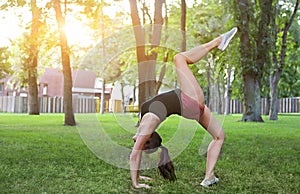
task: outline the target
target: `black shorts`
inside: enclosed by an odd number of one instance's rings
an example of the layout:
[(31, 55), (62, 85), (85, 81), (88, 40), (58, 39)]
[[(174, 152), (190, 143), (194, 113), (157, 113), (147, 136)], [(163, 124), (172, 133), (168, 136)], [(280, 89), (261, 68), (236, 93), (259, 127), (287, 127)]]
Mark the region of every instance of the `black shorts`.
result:
[(194, 120), (199, 121), (200, 116), (203, 114), (205, 106), (204, 104), (199, 104), (198, 102), (182, 92), (180, 89), (176, 89), (156, 96), (148, 100), (144, 103), (142, 104), (140, 113), (141, 117), (142, 118), (144, 114), (148, 113), (149, 112), (153, 113), (159, 117), (161, 121), (163, 121), (169, 116), (173, 114), (176, 114), (184, 117), (185, 118)]
[(163, 121), (169, 116), (173, 114), (181, 115), (182, 106), (181, 105), (181, 90), (177, 89), (164, 93), (160, 94), (148, 100), (142, 104), (140, 113), (142, 118), (144, 114), (148, 113), (149, 112), (153, 113), (159, 117), (161, 121)]

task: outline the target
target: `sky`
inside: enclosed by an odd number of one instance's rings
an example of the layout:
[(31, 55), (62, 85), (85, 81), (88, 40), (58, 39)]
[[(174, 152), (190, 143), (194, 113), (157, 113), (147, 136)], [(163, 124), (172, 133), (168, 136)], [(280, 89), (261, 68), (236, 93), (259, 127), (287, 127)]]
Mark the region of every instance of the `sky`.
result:
[[(10, 44), (9, 39), (14, 39), (19, 36), (22, 32), (22, 31), (19, 25), (19, 20), (15, 12), (17, 11), (13, 9), (8, 10), (10, 11), (1, 11), (0, 14), (0, 46), (6, 46)], [(23, 19), (30, 20), (30, 16), (29, 14), (27, 19), (26, 19), (26, 15)]]
[[(12, 7), (7, 11), (0, 11), (0, 47), (6, 46), (10, 45), (10, 39), (14, 39), (20, 36), (24, 31), (23, 27), (19, 27), (19, 19), (17, 15), (25, 10), (26, 14), (21, 16), (24, 22), (31, 22), (31, 13), (29, 8), (16, 8)], [(85, 42), (88, 40), (83, 40), (88, 34), (85, 29), (82, 25), (71, 18), (69, 23), (73, 24), (67, 27), (67, 33), (69, 44), (75, 44), (79, 42)], [(114, 18), (116, 12), (125, 11), (129, 13), (130, 11), (130, 5), (128, 0), (121, 0), (117, 1), (117, 3), (113, 0), (105, 0), (112, 5), (109, 7), (104, 7), (104, 14), (108, 15), (112, 18)], [(39, 7), (44, 7), (45, 1), (43, 0), (37, 1)], [(186, 0), (188, 6), (192, 5), (195, 0)], [(197, 0), (198, 4), (202, 0)]]
[[(24, 27), (20, 27), (20, 22), (18, 17), (18, 13), (25, 12), (22, 16), (23, 23), (27, 23), (31, 21), (31, 13), (28, 8), (11, 8), (7, 11), (0, 11), (0, 47), (6, 46), (10, 46), (10, 39), (12, 40), (20, 36), (24, 31)], [(69, 17), (67, 24), (69, 23), (66, 28), (67, 32), (68, 40), (70, 44), (75, 44), (79, 42), (86, 42), (89, 40), (85, 40), (84, 37), (88, 37), (88, 29), (84, 27), (81, 23), (77, 21), (73, 18)], [(123, 6), (113, 6), (104, 9), (104, 13), (112, 18), (114, 17), (116, 12), (124, 10), (130, 10), (128, 1), (122, 1), (120, 2)]]

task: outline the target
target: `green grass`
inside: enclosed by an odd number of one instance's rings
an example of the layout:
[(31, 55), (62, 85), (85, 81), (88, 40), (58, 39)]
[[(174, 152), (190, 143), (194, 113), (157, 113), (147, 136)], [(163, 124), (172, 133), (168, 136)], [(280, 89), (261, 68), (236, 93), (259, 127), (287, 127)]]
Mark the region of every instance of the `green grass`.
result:
[[(43, 114), (39, 116), (30, 116), (23, 114), (2, 114), (0, 116), (0, 193), (294, 193), (299, 193), (300, 183), (300, 114), (286, 115), (280, 115), (278, 121), (269, 121), (265, 118), (266, 123), (250, 123), (238, 122), (242, 115), (231, 115), (225, 117), (223, 125), (227, 137), (214, 173), (221, 179), (218, 184), (208, 189), (203, 188), (199, 185), (205, 173), (205, 157), (197, 153), (205, 133), (200, 126), (196, 131), (191, 141), (181, 154), (174, 159), (178, 181), (170, 183), (162, 179), (158, 174), (156, 169), (142, 170), (144, 175), (150, 176), (155, 179), (149, 183), (153, 188), (149, 190), (145, 189), (139, 190), (132, 188), (128, 169), (115, 167), (101, 160), (89, 150), (81, 138), (76, 127), (63, 127), (63, 114)], [(136, 130), (132, 125), (132, 129), (128, 129), (136, 118), (126, 121), (127, 131), (122, 128), (125, 124), (119, 121), (119, 117), (109, 114), (98, 117), (103, 128), (112, 140), (125, 147), (130, 148), (132, 144), (131, 136)], [(171, 117), (158, 129), (165, 143), (172, 138), (178, 127), (179, 117)], [(179, 140), (178, 147), (183, 146)]]

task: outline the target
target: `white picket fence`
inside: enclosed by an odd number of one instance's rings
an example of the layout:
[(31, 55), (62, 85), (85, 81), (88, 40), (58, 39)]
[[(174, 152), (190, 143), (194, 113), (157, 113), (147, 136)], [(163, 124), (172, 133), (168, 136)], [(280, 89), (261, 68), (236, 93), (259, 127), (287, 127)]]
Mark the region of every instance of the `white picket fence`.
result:
[[(278, 100), (278, 104), (277, 107), (278, 113), (299, 113), (300, 111), (300, 97), (296, 97), (294, 98), (283, 98)], [(237, 100), (230, 100), (230, 104), (229, 111), (231, 114), (238, 113), (243, 113), (243, 105), (241, 101)], [(264, 114), (268, 114), (267, 101), (267, 99), (266, 98), (262, 98), (261, 101), (261, 113)]]
[[(28, 111), (27, 107), (28, 107), (27, 97), (13, 96), (0, 96), (0, 112), (19, 113), (27, 113)], [(97, 109), (97, 106), (99, 106), (99, 101), (97, 104), (97, 100), (91, 97), (73, 97), (73, 111), (76, 113), (95, 113)], [(39, 100), (40, 109), (40, 113), (63, 113), (63, 97), (40, 97)], [(278, 113), (300, 113), (300, 97), (296, 98), (283, 98), (278, 100)], [(241, 101), (237, 100), (230, 100), (230, 104), (229, 109), (230, 114), (237, 114), (243, 112), (243, 106)], [(263, 98), (261, 101), (261, 113), (264, 114), (267, 112), (267, 99)]]
[[(0, 112), (19, 113), (27, 113), (28, 111), (28, 102), (27, 97), (15, 96), (0, 96)], [(40, 113), (62, 113), (64, 112), (63, 105), (63, 97), (40, 97), (39, 100)], [(90, 97), (73, 97), (72, 102), (73, 100), (73, 111), (76, 113), (92, 113), (96, 112), (96, 101), (94, 98)]]

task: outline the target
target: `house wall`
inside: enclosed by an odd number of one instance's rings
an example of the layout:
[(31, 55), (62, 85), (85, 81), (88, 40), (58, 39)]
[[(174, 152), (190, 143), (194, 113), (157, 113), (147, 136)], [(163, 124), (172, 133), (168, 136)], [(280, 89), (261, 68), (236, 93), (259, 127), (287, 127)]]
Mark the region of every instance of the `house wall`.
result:
[(95, 86), (96, 74), (94, 72), (81, 70), (73, 70), (72, 73), (73, 87), (82, 88), (94, 88)]
[[(51, 97), (59, 96), (63, 96), (63, 86), (64, 80), (62, 70), (61, 70), (57, 68), (46, 68), (44, 73), (40, 76), (39, 81), (39, 96), (43, 96), (43, 95)], [(97, 75), (93, 72), (81, 70), (74, 70), (73, 69), (72, 74), (73, 87), (80, 88), (94, 88), (96, 76)], [(45, 93), (44, 88), (47, 88)]]
[[(63, 96), (63, 75), (62, 70), (60, 70), (56, 68), (46, 68), (44, 74), (40, 76), (39, 81), (39, 96), (41, 96), (45, 95), (51, 97), (59, 96)], [(46, 93), (43, 93), (44, 86), (45, 87), (47, 87), (47, 89)]]
[[(102, 84), (101, 79), (97, 78), (95, 73), (91, 71), (79, 70), (72, 70), (72, 81), (73, 86), (72, 90), (75, 100), (79, 98), (84, 98), (88, 97), (95, 100), (95, 108), (99, 111), (100, 105), (100, 101), (102, 90)], [(62, 70), (58, 68), (45, 68), (43, 73), (38, 79), (38, 96), (42, 99), (46, 98), (53, 99), (57, 99), (63, 97), (64, 78)], [(27, 88), (16, 89), (17, 83), (11, 84), (9, 76), (3, 79), (0, 79), (0, 96), (6, 96), (27, 97)], [(106, 112), (109, 108), (109, 101), (111, 97), (112, 88), (112, 84), (107, 84), (105, 92)]]

